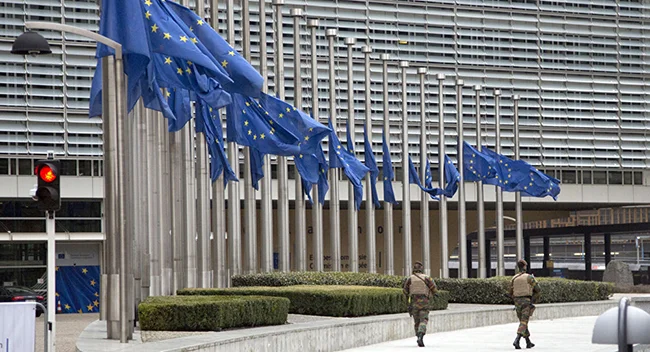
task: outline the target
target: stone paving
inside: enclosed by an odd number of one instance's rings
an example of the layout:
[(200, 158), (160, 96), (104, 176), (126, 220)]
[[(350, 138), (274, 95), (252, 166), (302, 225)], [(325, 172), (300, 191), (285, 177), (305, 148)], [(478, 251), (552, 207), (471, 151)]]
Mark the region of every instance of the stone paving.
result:
[[(76, 340), (84, 329), (92, 322), (99, 319), (99, 313), (87, 313), (83, 314), (60, 314), (56, 315), (56, 352), (76, 352)], [(42, 316), (36, 319), (36, 332), (35, 351), (40, 352), (44, 351), (44, 323), (45, 315), (40, 315)]]

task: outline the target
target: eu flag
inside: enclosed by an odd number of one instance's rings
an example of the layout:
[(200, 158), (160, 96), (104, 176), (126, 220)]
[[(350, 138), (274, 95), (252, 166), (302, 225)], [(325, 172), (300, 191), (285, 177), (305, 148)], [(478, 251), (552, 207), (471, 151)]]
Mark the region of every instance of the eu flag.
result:
[(376, 208), (380, 208), (381, 204), (379, 200), (376, 186), (376, 182), (379, 174), (379, 169), (377, 165), (370, 141), (368, 139), (367, 131), (365, 125), (363, 129), (364, 137), (364, 153), (365, 165), (369, 170), (370, 184), (372, 196), (372, 201), (375, 207)]
[(454, 196), (458, 188), (458, 184), (460, 180), (460, 175), (458, 171), (451, 160), (448, 155), (445, 155), (444, 160), (444, 166), (445, 182), (444, 195), (449, 198)]
[(168, 9), (177, 15), (190, 33), (194, 33), (199, 42), (199, 46), (205, 49), (212, 55), (214, 59), (227, 73), (230, 79), (229, 80), (219, 81), (227, 92), (237, 93), (252, 97), (258, 97), (260, 96), (264, 79), (257, 71), (212, 28), (200, 17), (191, 10), (185, 7), (171, 1), (166, 1), (165, 3)]
[(263, 168), (264, 164), (264, 154), (256, 149), (254, 148), (249, 148), (250, 163), (251, 177), (252, 181), (252, 185), (255, 190), (259, 190), (259, 182), (264, 176)]
[(327, 177), (329, 169), (329, 166), (325, 157), (325, 155), (320, 145), (317, 152), (315, 155), (319, 163), (320, 169), (319, 168), (318, 188), (318, 192), (319, 198), (318, 200), (320, 204), (325, 204), (325, 197), (329, 189), (329, 186)]
[(523, 196), (542, 197), (550, 196), (555, 200), (557, 200), (557, 196), (560, 192), (560, 187), (559, 185), (560, 181), (543, 173), (524, 161), (518, 160), (525, 164), (529, 171), (527, 175), (516, 184), (515, 191), (521, 191)]
[(220, 118), (216, 113), (216, 110), (204, 103), (202, 100), (198, 99), (196, 105), (196, 131), (200, 133), (204, 133), (210, 157), (210, 173), (213, 183), (224, 171), (224, 186), (231, 181), (238, 182), (238, 178), (232, 170), (224, 150), (222, 126)]
[(464, 161), (464, 176), (466, 181), (475, 182), (487, 180), (496, 176), (496, 170), (493, 166), (496, 162), (493, 158), (476, 149), (465, 141), (463, 145)]
[(298, 109), (282, 100), (267, 94), (262, 93), (258, 106), (268, 112), (267, 116), (270, 124), (278, 125), (290, 132), (300, 140), (300, 153), (305, 154), (313, 154), (317, 152), (320, 147), (321, 140), (329, 134), (331, 130), (325, 126)]
[(275, 124), (270, 117), (270, 113), (261, 107), (259, 103), (252, 98), (232, 93), (233, 103), (227, 106), (227, 137), (228, 141), (258, 149), (261, 153), (285, 156), (300, 155), (300, 139), (292, 133), (279, 124)]
[(351, 153), (347, 149), (343, 148), (336, 134), (333, 130), (331, 120), (329, 122), (329, 127), (332, 131), (330, 134), (330, 151), (334, 150), (334, 153), (331, 153), (330, 158), (330, 167), (337, 167), (333, 165), (332, 160), (337, 160), (339, 167), (343, 168), (344, 172), (354, 187), (354, 201), (356, 210), (359, 210), (363, 195), (363, 186), (361, 182), (363, 178), (370, 170), (364, 165)]
[(394, 178), (394, 171), (392, 165), (388, 143), (386, 141), (385, 130), (382, 136), (382, 140), (383, 144), (382, 148), (383, 152), (382, 161), (383, 159), (383, 164), (382, 168), (384, 189), (384, 201), (395, 205), (398, 204), (395, 197), (394, 192), (392, 185), (392, 181)]
[(409, 157), (409, 184), (416, 184), (421, 190), (430, 195), (431, 198), (438, 200), (437, 194), (440, 194), (440, 189), (431, 187), (429, 188), (422, 185), (420, 178), (410, 156)]
[(297, 170), (300, 175), (304, 194), (307, 195), (310, 202), (313, 202), (310, 193), (312, 185), (317, 183), (319, 179), (319, 175), (320, 167), (318, 158), (313, 154), (301, 154), (294, 157), (294, 160)]
[(182, 89), (172, 89), (167, 92), (168, 96), (167, 102), (174, 115), (172, 119), (168, 117), (168, 128), (169, 132), (176, 132), (182, 129), (187, 122), (191, 120), (192, 116), (192, 110), (190, 100), (189, 92)]
[(350, 153), (354, 153), (354, 145), (352, 137), (350, 133), (350, 129), (349, 122), (346, 122), (346, 135), (347, 145), (347, 149)]
[(518, 184), (524, 181), (529, 173), (530, 169), (529, 164), (526, 163), (520, 160), (516, 161), (495, 152), (486, 147), (483, 147), (483, 152), (494, 160), (495, 176), (494, 178), (486, 180), (486, 183), (500, 187), (505, 191), (512, 192), (517, 190)]

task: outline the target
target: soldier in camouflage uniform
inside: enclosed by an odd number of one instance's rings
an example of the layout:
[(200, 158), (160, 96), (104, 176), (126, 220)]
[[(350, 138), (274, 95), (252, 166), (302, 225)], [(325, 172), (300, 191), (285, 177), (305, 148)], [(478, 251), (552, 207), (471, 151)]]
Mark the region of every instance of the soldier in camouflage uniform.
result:
[(527, 274), (527, 264), (525, 260), (518, 260), (517, 265), (518, 272), (511, 280), (509, 292), (514, 301), (517, 316), (520, 322), (517, 332), (517, 336), (513, 344), (516, 349), (521, 349), (520, 344), (520, 340), (523, 336), (526, 341), (526, 348), (531, 348), (535, 346), (530, 339), (530, 334), (528, 328), (528, 323), (529, 319), (533, 314), (535, 308), (534, 304), (539, 301), (540, 291), (539, 285), (532, 274)]
[(426, 328), (428, 323), (429, 307), (429, 301), (437, 291), (436, 285), (433, 280), (422, 272), (423, 266), (421, 262), (415, 262), (413, 269), (413, 274), (404, 282), (403, 291), (409, 301), (409, 314), (413, 317), (414, 321), (415, 332), (417, 337), (417, 343), (419, 347), (424, 347), (423, 337), (426, 333)]

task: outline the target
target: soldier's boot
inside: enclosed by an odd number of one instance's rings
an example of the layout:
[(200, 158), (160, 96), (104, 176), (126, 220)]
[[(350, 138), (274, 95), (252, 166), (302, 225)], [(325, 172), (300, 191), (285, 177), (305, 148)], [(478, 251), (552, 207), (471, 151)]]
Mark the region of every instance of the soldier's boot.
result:
[(527, 337), (525, 338), (526, 342), (526, 348), (533, 348), (535, 345), (536, 344), (532, 343), (529, 337)]
[(521, 349), (520, 344), (520, 340), (522, 336), (518, 334), (516, 338), (513, 343), (513, 345), (515, 348), (516, 349)]
[(424, 335), (425, 334), (420, 332), (420, 333), (417, 334), (417, 343), (419, 347), (425, 347), (423, 340)]

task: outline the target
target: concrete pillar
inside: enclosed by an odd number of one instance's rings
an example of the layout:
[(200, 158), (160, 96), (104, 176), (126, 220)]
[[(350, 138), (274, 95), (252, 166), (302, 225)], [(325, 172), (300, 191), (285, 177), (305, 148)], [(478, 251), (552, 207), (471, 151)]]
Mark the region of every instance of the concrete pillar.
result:
[(585, 259), (585, 279), (589, 281), (590, 280), (592, 280), (592, 252), (591, 233), (585, 233), (584, 236)]
[(611, 234), (605, 234), (604, 237), (604, 243), (605, 261), (605, 265), (607, 266), (611, 260)]

